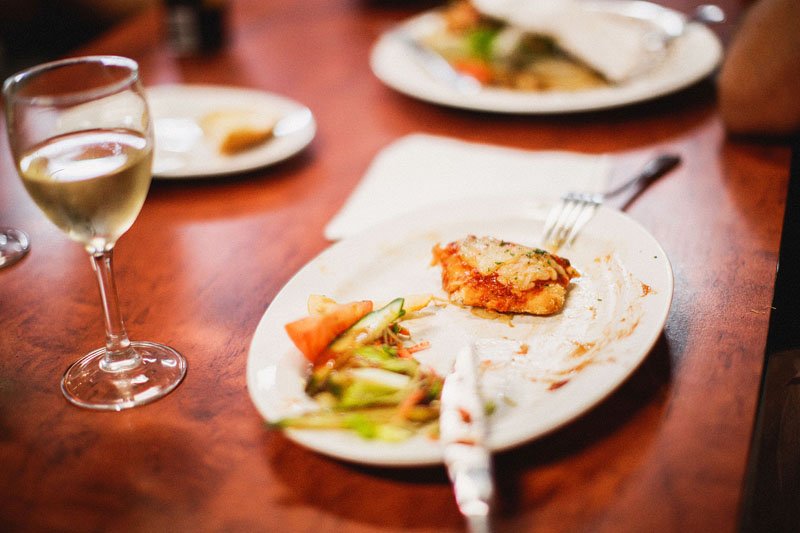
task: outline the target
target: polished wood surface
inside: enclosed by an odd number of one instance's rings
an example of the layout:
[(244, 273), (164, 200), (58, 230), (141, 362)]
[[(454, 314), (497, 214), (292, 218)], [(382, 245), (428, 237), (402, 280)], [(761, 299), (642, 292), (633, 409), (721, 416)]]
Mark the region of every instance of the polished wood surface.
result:
[[(499, 531), (735, 531), (760, 378), (780, 238), (790, 152), (786, 143), (728, 138), (718, 117), (713, 79), (655, 101), (604, 112), (547, 116), (505, 116), (449, 109), (410, 99), (382, 85), (368, 70), (371, 43), (390, 25), (432, 5), (424, 2), (336, 0), (232, 0), (229, 46), (214, 56), (179, 59), (170, 53), (164, 38), (163, 11), (153, 8), (79, 52), (123, 54), (140, 62), (145, 83), (214, 83), (257, 88), (291, 96), (311, 107), (319, 124), (318, 135), (303, 154), (276, 166), (225, 179), (154, 182), (139, 220), (117, 246), (115, 262), (122, 307), (131, 337), (165, 342), (189, 359), (189, 375), (174, 393), (150, 405), (118, 413), (96, 413), (71, 406), (61, 395), (57, 384), (66, 365), (102, 343), (103, 333), (97, 290), (86, 253), (49, 223), (28, 198), (15, 173), (4, 134), (0, 148), (0, 224), (24, 228), (32, 237), (32, 251), (20, 264), (0, 271), (0, 523), (5, 531), (457, 531), (464, 530), (443, 468), (384, 470), (343, 463), (308, 451), (267, 428), (249, 399), (244, 375), (249, 343), (265, 308), (294, 272), (328, 245), (321, 230), (347, 197), (379, 150), (406, 133), (424, 132), (533, 150), (557, 149), (613, 154), (623, 162), (645, 151), (668, 147), (683, 154), (683, 165), (647, 190), (627, 210), (663, 244), (675, 269), (675, 295), (665, 331), (641, 367), (611, 397), (573, 423), (544, 438), (496, 456)], [(722, 1), (732, 21), (714, 30), (728, 43), (744, 1)], [(665, 3), (688, 12), (694, 2), (673, 0)]]

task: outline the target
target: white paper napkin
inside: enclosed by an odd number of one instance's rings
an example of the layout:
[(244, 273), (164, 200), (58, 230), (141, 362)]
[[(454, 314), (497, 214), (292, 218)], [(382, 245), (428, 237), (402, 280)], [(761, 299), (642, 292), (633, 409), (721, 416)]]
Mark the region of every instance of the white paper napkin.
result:
[(565, 192), (572, 190), (597, 192), (605, 189), (610, 175), (610, 162), (607, 156), (555, 151), (536, 152), (462, 141), (450, 138), (421, 134), (412, 134), (401, 138), (383, 149), (375, 158), (364, 176), (342, 208), (330, 221), (324, 231), (326, 238), (336, 240), (356, 234), (375, 224), (428, 205), (452, 204), (457, 210), (459, 200), (486, 197), (506, 197), (555, 201)]
[(509, 24), (525, 31), (552, 36), (562, 49), (577, 57), (612, 81), (620, 82), (634, 75), (646, 59), (645, 42), (647, 34), (655, 29), (632, 18), (586, 9), (580, 0), (474, 0), (474, 4), (482, 13), (505, 21)]

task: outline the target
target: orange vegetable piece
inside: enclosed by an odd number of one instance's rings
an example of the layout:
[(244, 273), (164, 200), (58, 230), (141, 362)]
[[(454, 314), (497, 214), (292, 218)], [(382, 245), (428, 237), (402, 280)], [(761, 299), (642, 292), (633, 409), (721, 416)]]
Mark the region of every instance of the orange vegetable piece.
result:
[(482, 84), (486, 85), (491, 83), (494, 76), (491, 67), (486, 62), (479, 60), (462, 59), (454, 63), (454, 68), (461, 73), (473, 77)]
[(294, 321), (285, 325), (287, 333), (292, 341), (303, 354), (312, 364), (316, 364), (319, 357), (333, 340), (368, 313), (372, 311), (373, 305), (372, 301), (357, 301), (355, 302), (332, 305), (326, 313), (307, 317)]

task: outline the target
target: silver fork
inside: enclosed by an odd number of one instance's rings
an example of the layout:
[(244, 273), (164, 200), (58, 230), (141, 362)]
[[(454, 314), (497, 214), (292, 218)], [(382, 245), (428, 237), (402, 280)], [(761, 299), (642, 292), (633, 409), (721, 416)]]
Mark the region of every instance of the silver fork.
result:
[(680, 163), (680, 157), (675, 154), (661, 154), (648, 162), (639, 173), (611, 190), (601, 193), (569, 192), (563, 195), (560, 202), (551, 209), (546, 220), (541, 242), (547, 247), (553, 250), (557, 250), (562, 247), (571, 245), (580, 231), (592, 217), (599, 206), (609, 199), (618, 195), (627, 190), (637, 188), (626, 204), (638, 195), (645, 186), (672, 169)]

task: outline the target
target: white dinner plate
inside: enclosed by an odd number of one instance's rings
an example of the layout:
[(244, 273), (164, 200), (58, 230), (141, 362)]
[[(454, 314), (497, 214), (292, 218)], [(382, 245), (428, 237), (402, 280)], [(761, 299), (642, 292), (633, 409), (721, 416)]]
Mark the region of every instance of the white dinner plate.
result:
[[(536, 92), (487, 87), (474, 94), (460, 92), (429, 75), (408, 45), (387, 32), (380, 37), (372, 49), (370, 61), (373, 72), (385, 84), (404, 94), (430, 102), (459, 108), (502, 113), (539, 114), (577, 112), (616, 107), (655, 98), (684, 88), (706, 77), (716, 69), (722, 58), (722, 45), (714, 33), (702, 24), (689, 24), (681, 35), (671, 42), (665, 55), (655, 66), (632, 78), (614, 86), (576, 91), (558, 91)], [(658, 5), (638, 0), (587, 0), (586, 4), (592, 10), (616, 14), (646, 21), (658, 29), (671, 32), (682, 25), (686, 18), (680, 13)], [(412, 18), (401, 25), (412, 35), (421, 37), (434, 31), (442, 25), (442, 17), (435, 9)]]
[[(652, 348), (664, 326), (672, 299), (673, 279), (670, 263), (658, 242), (636, 222), (618, 211), (601, 207), (571, 248), (562, 252), (582, 274), (571, 286), (563, 312), (547, 317), (517, 315), (511, 320), (490, 319), (454, 305), (433, 308), (430, 313), (404, 322), (416, 341), (429, 340), (432, 347), (416, 354), (421, 361), (445, 375), (465, 334), (475, 339), (482, 364), (481, 382), (485, 396), (495, 401), (497, 409), (490, 418), (490, 445), (493, 450), (507, 449), (543, 435), (575, 419), (609, 395), (632, 373)], [(428, 209), (380, 225), (336, 243), (302, 268), (282, 289), (269, 306), (255, 331), (247, 362), (247, 385), (253, 402), (265, 419), (272, 422), (316, 407), (303, 391), (308, 366), (285, 332), (284, 324), (307, 315), (307, 297), (313, 293), (325, 294), (339, 301), (370, 299), (380, 303), (406, 294), (431, 293), (443, 297), (439, 267), (431, 266), (431, 247), (475, 233), (535, 246), (547, 210), (543, 204), (525, 204), (508, 200), (488, 200), (477, 203), (462, 202), (457, 209)], [(348, 461), (385, 466), (417, 466), (440, 463), (442, 458), (438, 443), (423, 434), (399, 443), (370, 441), (343, 430), (286, 430), (287, 437), (315, 451)]]
[[(146, 92), (155, 127), (155, 150), (153, 168), (154, 176), (160, 178), (191, 178), (219, 176), (249, 171), (282, 161), (296, 154), (308, 145), (315, 136), (316, 124), (312, 113), (306, 106), (286, 97), (262, 91), (233, 87), (206, 85), (186, 85), (179, 84), (147, 87)], [(262, 144), (233, 155), (222, 155), (213, 141), (205, 135), (199, 123), (207, 114), (222, 110), (242, 110), (269, 114), (278, 118), (273, 137)]]

